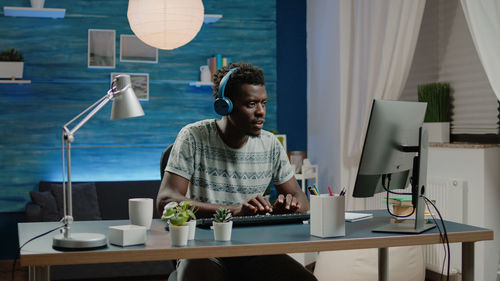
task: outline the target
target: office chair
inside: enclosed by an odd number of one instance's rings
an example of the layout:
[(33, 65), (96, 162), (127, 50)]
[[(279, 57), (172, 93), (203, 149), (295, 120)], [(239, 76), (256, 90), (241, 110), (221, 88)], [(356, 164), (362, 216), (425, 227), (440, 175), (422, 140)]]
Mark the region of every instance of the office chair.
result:
[[(164, 176), (164, 172), (167, 165), (168, 161), (173, 145), (174, 144), (170, 144), (162, 153), (160, 163), (160, 172), (161, 178), (162, 180)], [(167, 281), (176, 281), (177, 279), (176, 264), (176, 260), (172, 260), (172, 264), (174, 269), (170, 274)]]
[(163, 179), (165, 169), (167, 165), (168, 161), (173, 145), (174, 144), (171, 144), (162, 152), (160, 166), (160, 171), (161, 179)]

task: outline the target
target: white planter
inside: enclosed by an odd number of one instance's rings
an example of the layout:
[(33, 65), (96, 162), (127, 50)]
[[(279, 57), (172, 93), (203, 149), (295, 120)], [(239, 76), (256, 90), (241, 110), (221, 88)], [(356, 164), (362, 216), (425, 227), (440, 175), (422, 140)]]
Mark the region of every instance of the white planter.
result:
[(194, 240), (196, 227), (196, 220), (192, 220), (187, 222), (186, 221), (185, 225), (188, 225), (189, 229), (188, 240)]
[(231, 240), (232, 226), (232, 221), (228, 222), (225, 222), (221, 223), (217, 222), (213, 222), (214, 237), (216, 241), (229, 241)]
[(424, 122), (423, 126), (427, 129), (429, 138), (429, 142), (442, 143), (449, 143), (450, 141), (450, 122)]
[(23, 62), (2, 61), (0, 61), (0, 78), (22, 78), (23, 76)]
[(188, 238), (189, 232), (189, 226), (187, 225), (175, 226), (177, 225), (169, 225), (169, 230), (171, 238), (171, 242), (172, 246), (183, 246), (187, 245)]

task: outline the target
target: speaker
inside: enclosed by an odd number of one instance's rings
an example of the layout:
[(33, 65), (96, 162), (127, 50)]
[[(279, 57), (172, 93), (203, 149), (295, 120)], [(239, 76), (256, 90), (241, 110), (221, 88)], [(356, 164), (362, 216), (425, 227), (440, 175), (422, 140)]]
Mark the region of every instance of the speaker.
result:
[(216, 113), (220, 115), (225, 116), (230, 114), (233, 108), (233, 106), (231, 100), (225, 97), (224, 94), (225, 88), (227, 83), (228, 83), (230, 76), (237, 68), (237, 67), (229, 70), (221, 80), (219, 85), (218, 92), (218, 96), (214, 103), (214, 109)]

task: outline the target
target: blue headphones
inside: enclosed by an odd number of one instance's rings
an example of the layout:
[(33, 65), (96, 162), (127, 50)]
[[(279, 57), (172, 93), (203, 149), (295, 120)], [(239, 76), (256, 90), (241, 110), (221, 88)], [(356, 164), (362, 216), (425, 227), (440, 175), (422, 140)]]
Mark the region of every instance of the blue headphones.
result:
[(225, 97), (224, 94), (225, 89), (226, 85), (229, 80), (231, 74), (237, 69), (237, 67), (229, 70), (221, 80), (219, 85), (218, 92), (218, 96), (214, 103), (214, 108), (216, 113), (220, 115), (225, 116), (230, 114), (233, 108), (233, 106), (231, 100)]

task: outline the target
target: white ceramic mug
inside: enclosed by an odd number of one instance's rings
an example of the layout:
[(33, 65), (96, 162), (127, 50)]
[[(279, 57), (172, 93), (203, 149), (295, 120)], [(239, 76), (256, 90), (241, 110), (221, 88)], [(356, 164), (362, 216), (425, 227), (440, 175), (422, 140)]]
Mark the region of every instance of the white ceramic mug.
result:
[(145, 228), (150, 229), (151, 224), (153, 215), (153, 199), (149, 198), (132, 198), (128, 200), (129, 214), (129, 218), (132, 225), (137, 225), (147, 227)]
[(200, 67), (200, 78), (201, 82), (211, 82), (211, 73), (208, 65), (203, 65), (201, 66)]

